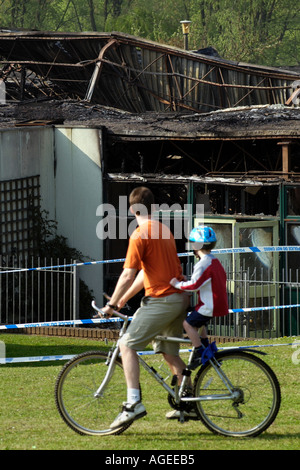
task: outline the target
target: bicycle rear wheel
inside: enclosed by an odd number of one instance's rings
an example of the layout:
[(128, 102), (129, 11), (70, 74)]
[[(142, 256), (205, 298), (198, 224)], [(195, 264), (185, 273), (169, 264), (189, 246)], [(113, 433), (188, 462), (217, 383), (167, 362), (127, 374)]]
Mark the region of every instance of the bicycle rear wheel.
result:
[(234, 387), (235, 399), (213, 399), (218, 395), (230, 395), (229, 391), (210, 362), (201, 367), (194, 380), (194, 396), (204, 396), (212, 395), (211, 399), (196, 402), (200, 418), (207, 428), (215, 434), (237, 437), (253, 437), (258, 435), (268, 428), (275, 419), (280, 407), (281, 396), (279, 383), (272, 369), (261, 359), (249, 353), (234, 351), (216, 353), (216, 361), (222, 366), (217, 370), (224, 373)]
[(72, 429), (80, 434), (91, 435), (100, 435), (119, 434), (129, 427), (131, 423), (117, 429), (111, 430), (110, 425), (113, 421), (120, 407), (120, 402), (126, 391), (126, 387), (121, 360), (116, 361), (114, 371), (107, 385), (99, 397), (95, 397), (95, 393), (105, 377), (108, 367), (106, 363), (108, 356), (106, 352), (92, 351), (78, 355), (65, 364), (57, 378), (55, 389), (55, 397), (56, 405), (61, 416), (67, 425)]

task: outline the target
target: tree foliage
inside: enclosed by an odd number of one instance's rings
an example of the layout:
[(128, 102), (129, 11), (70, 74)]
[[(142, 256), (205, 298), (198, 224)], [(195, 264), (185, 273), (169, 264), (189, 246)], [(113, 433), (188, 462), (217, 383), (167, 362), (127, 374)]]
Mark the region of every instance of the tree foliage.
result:
[(180, 21), (185, 19), (192, 20), (189, 38), (190, 49), (196, 50), (210, 45), (217, 49), (221, 56), (228, 59), (275, 66), (300, 64), (300, 13), (298, 1), (292, 0), (163, 0), (154, 0), (150, 2), (146, 0), (0, 0), (0, 19), (2, 28), (18, 28), (69, 32), (88, 31), (118, 31), (183, 48), (183, 42)]

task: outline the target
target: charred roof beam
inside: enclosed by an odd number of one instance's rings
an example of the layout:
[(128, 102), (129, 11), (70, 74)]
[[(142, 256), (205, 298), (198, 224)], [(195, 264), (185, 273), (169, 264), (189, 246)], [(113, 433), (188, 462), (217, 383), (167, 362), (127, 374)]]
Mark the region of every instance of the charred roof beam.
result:
[(92, 98), (95, 88), (95, 87), (99, 80), (103, 67), (103, 59), (106, 52), (111, 48), (117, 45), (117, 40), (113, 39), (111, 39), (101, 50), (99, 54), (98, 60), (97, 60), (93, 74), (89, 83), (85, 98), (86, 101), (90, 102)]

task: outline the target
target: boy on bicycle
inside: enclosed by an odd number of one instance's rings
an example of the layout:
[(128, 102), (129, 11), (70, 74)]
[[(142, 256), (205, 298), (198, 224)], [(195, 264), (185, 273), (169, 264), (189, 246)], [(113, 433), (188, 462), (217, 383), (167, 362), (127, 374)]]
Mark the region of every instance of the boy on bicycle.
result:
[[(206, 327), (210, 320), (214, 317), (224, 316), (228, 314), (228, 303), (226, 287), (226, 274), (224, 269), (219, 260), (212, 255), (211, 251), (215, 246), (217, 240), (215, 232), (211, 227), (203, 226), (198, 226), (191, 231), (189, 238), (190, 243), (195, 255), (199, 260), (195, 265), (190, 281), (180, 281), (175, 278), (171, 279), (170, 284), (176, 288), (184, 292), (198, 292), (198, 298), (197, 304), (184, 321), (183, 326), (195, 349), (194, 359), (191, 365), (192, 370), (201, 364), (201, 358), (205, 349), (209, 344)], [(202, 328), (200, 338), (198, 332), (198, 328)]]

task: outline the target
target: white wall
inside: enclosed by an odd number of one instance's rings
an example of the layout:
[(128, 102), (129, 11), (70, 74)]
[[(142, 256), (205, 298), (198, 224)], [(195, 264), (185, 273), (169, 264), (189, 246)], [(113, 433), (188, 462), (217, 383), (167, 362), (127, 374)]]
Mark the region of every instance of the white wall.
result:
[(53, 177), (53, 129), (39, 127), (37, 128), (13, 128), (0, 130), (0, 175), (1, 181), (33, 176), (40, 174), (41, 168), (47, 169), (48, 177)]
[[(68, 238), (69, 245), (81, 251), (83, 255), (87, 256), (96, 261), (103, 259), (103, 245), (96, 235), (96, 226), (98, 222), (96, 215), (96, 209), (102, 202), (102, 177), (99, 138), (99, 129), (56, 127), (55, 132), (55, 143), (56, 175), (55, 179), (56, 191), (56, 208), (55, 219), (58, 223), (58, 232)], [(102, 265), (93, 265), (79, 268), (79, 275), (93, 291), (97, 302), (102, 303), (102, 285), (103, 273)]]
[[(102, 202), (102, 178), (100, 148), (100, 130), (83, 128), (43, 127), (0, 129), (0, 180), (2, 181), (40, 175), (40, 188), (42, 209), (49, 212), (48, 218), (58, 221), (58, 234), (67, 238), (69, 246), (76, 248), (85, 256), (97, 261), (103, 259), (103, 251), (102, 242), (96, 237), (96, 226), (99, 220), (96, 216), (96, 209)], [(79, 267), (79, 275), (93, 291), (97, 301), (101, 304), (102, 300), (102, 265)]]

